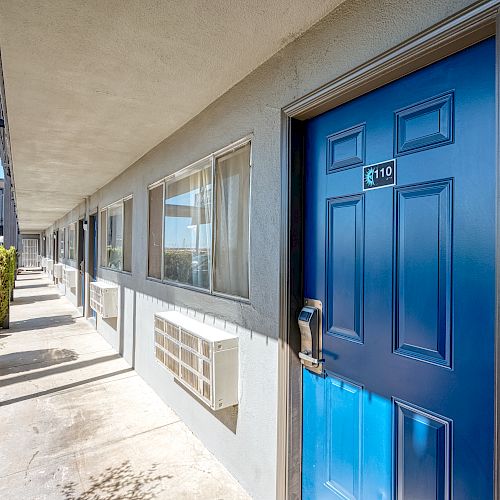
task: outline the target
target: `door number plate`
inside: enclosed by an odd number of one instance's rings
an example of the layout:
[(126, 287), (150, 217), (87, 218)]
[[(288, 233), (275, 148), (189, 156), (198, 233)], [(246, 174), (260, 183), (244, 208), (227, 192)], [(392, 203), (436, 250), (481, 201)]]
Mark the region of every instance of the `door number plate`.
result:
[(392, 159), (387, 161), (362, 167), (363, 169), (363, 191), (396, 185), (396, 160)]

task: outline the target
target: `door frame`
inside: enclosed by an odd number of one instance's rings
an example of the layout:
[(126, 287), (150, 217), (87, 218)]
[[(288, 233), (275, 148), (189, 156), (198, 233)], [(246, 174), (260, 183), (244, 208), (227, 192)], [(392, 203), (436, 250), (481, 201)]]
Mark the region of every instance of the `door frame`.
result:
[[(278, 499), (301, 498), (302, 430), (302, 368), (297, 354), (300, 349), (300, 335), (296, 321), (303, 299), (303, 271), (302, 267), (303, 249), (304, 197), (303, 183), (304, 171), (304, 121), (318, 115), (462, 50), (489, 37), (496, 35), (496, 111), (497, 137), (500, 130), (500, 17), (499, 12), (500, 0), (483, 0), (461, 11), (310, 93), (294, 101), (282, 109), (281, 130), (281, 204), (280, 245), (280, 324), (278, 354), (278, 429), (277, 486), (276, 495)], [(500, 498), (499, 479), (500, 475), (499, 434), (500, 370), (499, 366), (500, 354), (499, 338), (500, 326), (500, 271), (498, 266), (496, 272), (495, 397), (495, 447), (494, 486), (495, 498)], [(496, 246), (497, 262), (500, 262), (500, 199), (497, 194), (496, 223)], [(497, 138), (497, 193), (499, 193), (500, 167), (500, 145)]]
[[(87, 222), (86, 237), (85, 271), (85, 280), (86, 284), (85, 291), (85, 306), (84, 315), (87, 319), (93, 317), (93, 313), (90, 307), (90, 284), (94, 278), (97, 278), (98, 267), (99, 239), (99, 211), (96, 206), (93, 210), (88, 210), (86, 218)], [(94, 272), (93, 273), (94, 266), (96, 270), (96, 277), (93, 276)]]
[[(85, 264), (86, 260), (85, 249), (85, 217), (80, 217), (77, 222), (77, 268), (78, 276), (77, 299), (77, 303), (82, 309), (82, 315), (85, 316), (85, 305), (86, 301), (85, 296)], [(83, 262), (83, 269), (82, 271), (81, 264)]]

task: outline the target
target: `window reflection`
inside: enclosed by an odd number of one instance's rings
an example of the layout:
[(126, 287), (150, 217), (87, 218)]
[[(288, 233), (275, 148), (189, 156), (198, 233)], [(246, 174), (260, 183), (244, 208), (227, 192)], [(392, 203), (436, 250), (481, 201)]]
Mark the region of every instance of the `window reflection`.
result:
[(107, 233), (107, 264), (109, 268), (114, 269), (121, 270), (122, 266), (123, 238), (123, 220), (122, 205), (120, 205), (108, 208)]
[(211, 166), (208, 164), (200, 170), (182, 179), (167, 183), (165, 193), (164, 229), (164, 279), (203, 288), (210, 289), (210, 281), (211, 239), (212, 227), (212, 177)]

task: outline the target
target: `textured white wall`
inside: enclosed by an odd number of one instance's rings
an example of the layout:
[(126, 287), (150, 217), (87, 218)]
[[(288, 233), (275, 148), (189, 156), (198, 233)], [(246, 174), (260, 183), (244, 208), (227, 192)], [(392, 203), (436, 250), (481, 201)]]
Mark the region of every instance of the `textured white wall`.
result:
[[(275, 495), (277, 409), (277, 351), (279, 299), (280, 165), (280, 140), (281, 108), (287, 104), (419, 32), (471, 3), (466, 0), (420, 0), (350, 0), (268, 61), (114, 180), (91, 197), (90, 208), (106, 205), (130, 193), (134, 194), (133, 247), (133, 275), (100, 269), (100, 277), (120, 284), (125, 289), (122, 333), (113, 334), (124, 343), (122, 349), (131, 361), (132, 338), (135, 334), (135, 365), (138, 372), (179, 415), (257, 500), (273, 499)], [(253, 160), (251, 214), (251, 305), (146, 280), (147, 230), (147, 185), (248, 134), (253, 134)], [(188, 394), (153, 359), (153, 313), (167, 308), (170, 304), (193, 309), (211, 321), (211, 316), (237, 326), (240, 343), (240, 376), (241, 400), (238, 410), (236, 427), (233, 433), (235, 415), (227, 410), (218, 417)], [(99, 327), (108, 338), (112, 333), (99, 322)]]

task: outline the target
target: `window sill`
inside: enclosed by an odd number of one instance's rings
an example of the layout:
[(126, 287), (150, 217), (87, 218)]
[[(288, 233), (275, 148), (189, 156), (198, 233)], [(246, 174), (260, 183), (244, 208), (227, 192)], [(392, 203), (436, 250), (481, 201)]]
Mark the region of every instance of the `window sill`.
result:
[(250, 299), (229, 295), (224, 294), (219, 292), (211, 292), (210, 290), (172, 281), (158, 279), (153, 277), (147, 276), (145, 280), (155, 283), (175, 287), (197, 292), (210, 296), (247, 304), (251, 304)]
[(246, 304), (251, 304), (250, 298), (246, 298), (232, 295), (228, 294), (223, 294), (225, 293), (213, 291), (212, 294), (213, 296), (230, 300)]
[(121, 274), (132, 276), (132, 272), (131, 271), (127, 271), (115, 269), (107, 267), (99, 266), (99, 269), (102, 270), (114, 272)]

